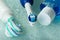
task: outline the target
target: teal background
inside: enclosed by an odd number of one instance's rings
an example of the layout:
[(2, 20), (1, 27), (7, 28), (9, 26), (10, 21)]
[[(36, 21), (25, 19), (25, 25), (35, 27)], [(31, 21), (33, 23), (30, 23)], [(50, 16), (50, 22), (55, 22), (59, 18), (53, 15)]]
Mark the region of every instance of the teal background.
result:
[[(34, 26), (30, 26), (28, 22), (26, 10), (22, 7), (19, 0), (3, 0), (8, 7), (9, 7), (12, 12), (12, 14), (15, 18), (22, 26), (23, 30), (23, 34), (22, 34), (18, 37), (14, 37), (10, 38), (6, 37), (5, 32), (5, 25), (1, 20), (0, 23), (0, 40), (60, 40), (60, 16), (57, 16), (53, 22), (48, 26), (43, 26), (38, 23), (40, 22), (37, 22)], [(43, 1), (45, 0), (43, 0), (34, 0), (34, 6), (33, 4), (32, 9), (37, 16), (40, 11), (39, 6), (39, 4)]]

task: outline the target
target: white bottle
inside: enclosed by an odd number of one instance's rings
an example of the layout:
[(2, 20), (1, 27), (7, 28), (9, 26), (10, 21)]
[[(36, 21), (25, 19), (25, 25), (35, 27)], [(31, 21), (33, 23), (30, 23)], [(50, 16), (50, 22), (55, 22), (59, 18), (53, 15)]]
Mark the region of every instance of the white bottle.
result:
[(45, 1), (41, 3), (40, 8), (41, 8), (41, 12), (39, 13), (38, 18), (37, 18), (40, 24), (42, 25), (46, 25), (46, 26), (50, 24), (57, 15), (60, 15), (58, 14), (60, 10), (59, 7), (58, 2), (60, 1), (54, 0), (45, 0)]
[(47, 7), (43, 8), (43, 10), (39, 13), (38, 18), (39, 23), (42, 25), (49, 25), (53, 19), (54, 19), (56, 15), (55, 16), (55, 12), (51, 7), (45, 6)]

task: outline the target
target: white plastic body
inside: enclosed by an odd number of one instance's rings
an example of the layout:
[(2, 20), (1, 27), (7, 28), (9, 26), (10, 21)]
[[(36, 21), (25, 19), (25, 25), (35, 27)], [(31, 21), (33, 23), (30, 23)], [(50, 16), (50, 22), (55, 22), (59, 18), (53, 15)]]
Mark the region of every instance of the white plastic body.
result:
[(0, 20), (4, 21), (5, 23), (8, 19), (9, 18), (12, 16), (10, 14), (11, 12), (8, 7), (7, 7), (3, 1), (4, 0), (0, 0)]
[(55, 17), (55, 11), (50, 7), (46, 6), (39, 14), (37, 20), (38, 18), (39, 23), (42, 25), (49, 25), (51, 22)]
[[(27, 2), (25, 5), (25, 8), (27, 12), (28, 17), (32, 12), (32, 11), (30, 3)], [(29, 20), (30, 25), (32, 26), (37, 22), (30, 22)]]
[(32, 13), (31, 7), (30, 3), (26, 3), (25, 6), (25, 8), (27, 12), (28, 16)]

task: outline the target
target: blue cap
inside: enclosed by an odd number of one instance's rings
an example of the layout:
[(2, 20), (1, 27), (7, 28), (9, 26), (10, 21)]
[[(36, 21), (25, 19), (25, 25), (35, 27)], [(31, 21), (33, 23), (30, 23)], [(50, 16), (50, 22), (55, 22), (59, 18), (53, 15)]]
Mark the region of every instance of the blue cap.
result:
[(53, 8), (56, 13), (56, 16), (59, 11), (59, 7), (58, 6), (54, 6)]
[(25, 7), (25, 3), (27, 3), (27, 2), (31, 4), (32, 6), (33, 4), (33, 0), (20, 0), (21, 3), (23, 7)]
[(30, 22), (36, 22), (37, 18), (37, 16), (33, 14), (30, 14), (28, 18)]
[(42, 3), (41, 2), (40, 6), (41, 11), (46, 5)]
[(59, 6), (54, 6), (54, 8), (53, 8), (56, 13), (56, 16), (59, 16), (60, 14), (60, 10)]
[(40, 7), (41, 11), (44, 7), (48, 6), (53, 7), (53, 6), (55, 3), (55, 1), (51, 0), (46, 0), (40, 4)]

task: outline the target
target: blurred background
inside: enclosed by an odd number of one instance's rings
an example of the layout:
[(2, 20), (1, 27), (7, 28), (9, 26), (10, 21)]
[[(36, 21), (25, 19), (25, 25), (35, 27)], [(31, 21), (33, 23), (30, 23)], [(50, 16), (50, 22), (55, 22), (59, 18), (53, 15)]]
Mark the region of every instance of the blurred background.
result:
[[(17, 37), (14, 37), (10, 38), (6, 37), (5, 32), (5, 25), (1, 20), (0, 23), (0, 40), (60, 40), (60, 16), (57, 16), (52, 23), (48, 26), (43, 26), (39, 24), (39, 22), (34, 25), (33, 27), (29, 25), (28, 21), (27, 16), (26, 10), (21, 6), (20, 1), (21, 0), (3, 0), (5, 4), (9, 7), (12, 12), (13, 17), (14, 16), (17, 21), (20, 21), (18, 22), (22, 25), (23, 29), (23, 32), (25, 32), (21, 35)], [(40, 11), (39, 5), (40, 7), (40, 3), (41, 3), (45, 0), (34, 0), (34, 5), (33, 3), (32, 10), (36, 13), (34, 14), (38, 15)]]

